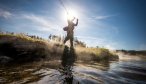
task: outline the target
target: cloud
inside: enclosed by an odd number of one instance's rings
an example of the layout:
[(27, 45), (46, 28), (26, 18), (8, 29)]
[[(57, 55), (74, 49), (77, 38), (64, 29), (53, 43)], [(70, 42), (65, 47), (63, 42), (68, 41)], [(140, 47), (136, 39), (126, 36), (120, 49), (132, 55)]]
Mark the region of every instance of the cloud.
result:
[(94, 19), (99, 20), (101, 20), (109, 18), (114, 16), (116, 15), (108, 15), (104, 16), (94, 16)]
[(0, 17), (2, 17), (6, 19), (12, 16), (12, 15), (13, 14), (8, 11), (1, 9), (0, 10)]
[(10, 22), (14, 23), (13, 24), (13, 26), (11, 24), (11, 28), (12, 28), (12, 26), (14, 30), (18, 30), (20, 31), (22, 30), (23, 32), (27, 31), (27, 30), (23, 28), (30, 28), (32, 29), (27, 29), (29, 30), (32, 32), (36, 31), (42, 33), (47, 33), (45, 32), (55, 34), (60, 34), (61, 29), (62, 30), (60, 26), (61, 25), (56, 24), (55, 21), (54, 21), (50, 19), (49, 20), (47, 16), (46, 16), (34, 14), (31, 13), (31, 14), (27, 12), (14, 12), (12, 13), (3, 9), (0, 9), (0, 17), (7, 19), (10, 18)]
[[(19, 27), (19, 29), (24, 28), (28, 28), (31, 32), (35, 31), (40, 33), (42, 34), (43, 32), (44, 36), (46, 34), (51, 34), (62, 35), (62, 31), (63, 31), (61, 26), (56, 22), (57, 20), (50, 19), (49, 17), (35, 14), (30, 13), (32, 14), (25, 12), (27, 13), (19, 13), (19, 15), (15, 15), (17, 14), (14, 15), (17, 16), (12, 18), (17, 18), (19, 22), (16, 23), (16, 27)], [(25, 23), (25, 24), (23, 23), (24, 21)]]
[[(22, 17), (25, 19), (30, 20), (31, 22), (34, 22), (36, 25), (39, 25), (41, 27), (44, 28), (44, 29), (42, 29), (42, 32), (43, 30), (46, 31), (47, 30), (48, 31), (48, 30), (57, 30), (55, 27), (56, 27), (56, 25), (54, 25), (52, 22), (44, 18), (44, 17), (41, 16), (38, 16), (33, 14), (24, 14)], [(46, 27), (47, 29), (45, 29)], [(55, 26), (55, 27), (52, 26)], [(49, 29), (48, 28), (49, 28)]]
[(95, 19), (102, 20), (100, 19), (105, 19), (111, 16), (96, 16)]
[[(82, 22), (84, 22), (84, 24), (85, 26), (82, 27), (88, 27), (89, 29), (94, 28), (96, 32), (96, 30), (98, 31), (97, 29), (106, 29), (106, 31), (113, 31), (115, 34), (119, 34), (119, 28), (113, 24), (111, 24), (105, 21), (103, 21), (101, 19), (106, 19), (117, 15), (108, 15), (108, 16), (96, 16), (96, 17), (95, 16), (92, 16), (92, 17), (88, 17), (86, 15), (85, 20), (82, 20)], [(94, 27), (91, 27), (91, 26), (94, 26)], [(95, 29), (96, 28), (96, 29)]]

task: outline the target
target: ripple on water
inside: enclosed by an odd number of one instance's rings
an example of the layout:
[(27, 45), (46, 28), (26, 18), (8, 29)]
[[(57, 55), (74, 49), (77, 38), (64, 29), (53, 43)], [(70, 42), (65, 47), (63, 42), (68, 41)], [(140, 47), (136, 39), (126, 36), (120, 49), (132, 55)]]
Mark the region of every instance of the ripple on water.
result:
[[(88, 66), (84, 65), (79, 65), (73, 66), (72, 72), (73, 74), (73, 84), (77, 84), (79, 81), (79, 84), (146, 84), (146, 62), (140, 61), (118, 61), (120, 62), (115, 62), (110, 64), (109, 68), (107, 68), (107, 70), (98, 69), (97, 67), (91, 67), (94, 66), (99, 66), (97, 65)], [(17, 69), (7, 69), (5, 70), (1, 69), (0, 72), (1, 75), (5, 75), (2, 77), (0, 77), (0, 83), (5, 83), (8, 79), (14, 79), (12, 82), (8, 82), (11, 84), (23, 84), (27, 83), (32, 84), (61, 84), (65, 83), (63, 82), (65, 78), (63, 74), (57, 69), (50, 69), (46, 67), (45, 68), (35, 69), (29, 68), (20, 70), (19, 68)], [(17, 80), (15, 79), (14, 78), (14, 74), (16, 76), (15, 78), (19, 78), (24, 77), (23, 79)], [(3, 73), (7, 74), (7, 75), (1, 74)], [(6, 76), (8, 75), (12, 75), (13, 76)]]

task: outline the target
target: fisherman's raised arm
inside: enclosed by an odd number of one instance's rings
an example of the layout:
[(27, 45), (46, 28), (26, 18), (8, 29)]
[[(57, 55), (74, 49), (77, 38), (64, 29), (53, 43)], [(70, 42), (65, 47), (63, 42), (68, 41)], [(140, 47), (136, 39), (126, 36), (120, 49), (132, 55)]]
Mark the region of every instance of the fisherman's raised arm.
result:
[(78, 18), (75, 25), (74, 23), (74, 26), (77, 26), (78, 24)]

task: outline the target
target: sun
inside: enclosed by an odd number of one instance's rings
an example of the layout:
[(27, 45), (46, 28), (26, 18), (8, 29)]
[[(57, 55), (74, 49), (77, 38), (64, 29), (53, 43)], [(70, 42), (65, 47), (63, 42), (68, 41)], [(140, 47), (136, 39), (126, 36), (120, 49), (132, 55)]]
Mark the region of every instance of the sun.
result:
[(78, 13), (76, 13), (78, 12), (72, 9), (67, 10), (65, 13), (64, 11), (63, 17), (66, 21), (67, 19), (70, 20), (74, 18), (74, 17), (77, 18), (79, 17)]
[(77, 12), (74, 10), (69, 10), (67, 15), (67, 19), (71, 20), (72, 19), (75, 17), (76, 18), (78, 18)]

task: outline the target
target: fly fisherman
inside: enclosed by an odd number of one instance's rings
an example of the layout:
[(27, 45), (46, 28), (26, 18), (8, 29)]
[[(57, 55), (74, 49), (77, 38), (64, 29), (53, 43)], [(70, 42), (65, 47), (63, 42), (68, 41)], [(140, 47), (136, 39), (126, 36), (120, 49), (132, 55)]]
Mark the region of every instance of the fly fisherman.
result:
[[(72, 48), (73, 46), (73, 40), (74, 36), (72, 35), (74, 35), (74, 31), (73, 31), (76, 25), (77, 26), (78, 24), (78, 19), (77, 18), (74, 17), (71, 19), (68, 18), (67, 21), (68, 22), (68, 26), (63, 28), (65, 32), (66, 30), (67, 32), (67, 36), (65, 38), (64, 43), (65, 45), (66, 41), (70, 40), (70, 44)], [(76, 24), (74, 22), (72, 22), (76, 19)]]

